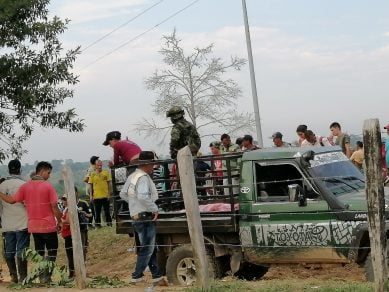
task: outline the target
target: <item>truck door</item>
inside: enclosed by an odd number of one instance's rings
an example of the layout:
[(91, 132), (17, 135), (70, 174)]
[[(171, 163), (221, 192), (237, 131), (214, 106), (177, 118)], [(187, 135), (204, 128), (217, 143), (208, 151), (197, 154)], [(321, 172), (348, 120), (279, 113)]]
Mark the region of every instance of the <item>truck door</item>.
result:
[[(302, 173), (297, 164), (289, 161), (274, 164), (254, 162), (246, 164), (246, 168), (252, 168), (253, 177), (252, 186), (253, 190), (248, 197), (242, 194), (241, 206), (241, 213), (246, 210), (249, 214), (241, 214), (240, 225), (240, 234), (245, 256), (252, 263), (296, 263), (335, 262), (344, 261), (344, 259), (339, 259), (333, 251), (334, 247), (332, 243), (331, 220), (333, 216), (327, 203), (314, 188), (309, 179)], [(308, 199), (305, 206), (299, 206), (298, 197), (290, 198), (291, 192), (287, 189), (293, 189), (304, 191)], [(250, 182), (242, 180), (241, 190), (248, 190), (245, 184)], [(246, 172), (243, 164), (242, 173)]]

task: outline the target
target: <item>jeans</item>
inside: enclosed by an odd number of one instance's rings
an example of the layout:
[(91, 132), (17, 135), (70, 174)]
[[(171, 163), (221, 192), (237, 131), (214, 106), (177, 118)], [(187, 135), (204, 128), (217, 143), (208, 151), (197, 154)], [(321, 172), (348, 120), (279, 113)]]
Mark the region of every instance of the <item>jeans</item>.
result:
[[(74, 263), (74, 258), (72, 244), (72, 237), (73, 236), (69, 235), (65, 237), (64, 236), (64, 241), (65, 249), (68, 261), (69, 272), (69, 276), (72, 277), (74, 276), (74, 270), (75, 272)], [(86, 260), (86, 245), (85, 247), (86, 241), (87, 231), (81, 231), (81, 240), (83, 249), (83, 253), (84, 261)]]
[(91, 211), (92, 215), (93, 216), (89, 218), (89, 226), (91, 226), (92, 228), (93, 224), (93, 221), (96, 219), (95, 208), (93, 201), (94, 200), (90, 200), (89, 204)]
[(135, 231), (139, 237), (139, 241), (140, 245), (137, 249), (137, 260), (135, 270), (132, 274), (132, 279), (138, 279), (143, 277), (143, 272), (146, 268), (148, 266), (152, 275), (152, 278), (155, 279), (162, 277), (157, 264), (157, 250), (155, 242), (156, 238), (156, 233), (155, 222), (151, 221), (135, 221), (133, 224)]
[(69, 275), (74, 275), (74, 262), (72, 244), (72, 239), (71, 235), (64, 237), (66, 254), (67, 255), (69, 271)]
[[(45, 257), (45, 252), (47, 249), (47, 255), (46, 259), (55, 263), (57, 254), (58, 246), (58, 239), (57, 232), (52, 232), (50, 233), (33, 233), (34, 243), (36, 252), (43, 257)], [(42, 272), (39, 276), (41, 283), (50, 283), (51, 279), (52, 270), (48, 269)]]
[(47, 260), (55, 262), (57, 254), (58, 246), (58, 239), (57, 232), (52, 232), (50, 233), (33, 233), (33, 235), (35, 247), (36, 252), (43, 257), (45, 256), (45, 250), (47, 250)]
[(15, 258), (15, 254), (18, 258), (22, 258), (23, 254), (23, 251), (29, 247), (30, 241), (30, 235), (27, 230), (28, 229), (23, 229), (25, 230), (3, 232), (4, 252), (5, 259), (7, 259), (11, 260)]
[(83, 249), (84, 261), (86, 261), (86, 256), (88, 245), (89, 244), (88, 241), (88, 230), (81, 230), (81, 238)]
[(109, 199), (107, 198), (102, 198), (100, 199), (94, 199), (95, 213), (95, 225), (97, 226), (101, 226), (101, 212), (102, 208), (104, 209), (105, 217), (107, 225), (112, 225), (112, 220), (110, 214), (110, 208)]

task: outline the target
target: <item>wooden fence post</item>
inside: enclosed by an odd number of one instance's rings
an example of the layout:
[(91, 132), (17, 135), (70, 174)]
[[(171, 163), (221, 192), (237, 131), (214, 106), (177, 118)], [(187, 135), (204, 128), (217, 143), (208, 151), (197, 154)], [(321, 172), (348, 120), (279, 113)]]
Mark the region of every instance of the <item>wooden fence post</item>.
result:
[(87, 287), (86, 278), (86, 272), (83, 251), (79, 222), (78, 215), (78, 211), (75, 192), (73, 175), (70, 168), (65, 164), (62, 171), (64, 181), (65, 191), (68, 196), (67, 200), (68, 204), (69, 215), (71, 232), (72, 239), (73, 257), (74, 261), (75, 273), (76, 286), (80, 289), (84, 289)]
[(204, 242), (203, 232), (200, 214), (194, 173), (193, 160), (189, 147), (187, 146), (178, 151), (177, 159), (180, 179), (187, 219), (189, 232), (193, 249), (195, 263), (196, 265), (196, 278), (198, 286), (207, 291), (210, 287), (210, 282), (208, 272), (208, 264), (207, 255)]
[(385, 282), (388, 280), (387, 265), (387, 253), (385, 225), (385, 206), (384, 193), (383, 178), (381, 162), (382, 158), (381, 151), (381, 137), (379, 123), (378, 119), (370, 119), (364, 121), (363, 132), (364, 151), (366, 170), (365, 168), (366, 178), (366, 190), (368, 210), (368, 222), (371, 253), (375, 285), (375, 291), (384, 291)]

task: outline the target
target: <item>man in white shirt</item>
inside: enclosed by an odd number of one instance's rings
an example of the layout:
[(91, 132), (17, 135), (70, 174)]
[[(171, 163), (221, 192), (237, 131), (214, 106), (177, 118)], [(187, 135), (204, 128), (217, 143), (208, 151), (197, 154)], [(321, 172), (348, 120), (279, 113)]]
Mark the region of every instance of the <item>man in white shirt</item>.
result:
[[(137, 169), (128, 177), (125, 185), (122, 190), (122, 193), (127, 191), (129, 208), (131, 216), (133, 220), (133, 227), (139, 238), (140, 245), (137, 249), (137, 260), (135, 270), (132, 274), (131, 282), (136, 283), (144, 281), (143, 273), (147, 266), (151, 272), (154, 285), (167, 286), (167, 283), (160, 272), (157, 262), (156, 235), (156, 229), (155, 222), (158, 217), (158, 207), (155, 202), (158, 198), (157, 190), (154, 183), (151, 178), (154, 167), (152, 163), (138, 165)], [(153, 151), (142, 151), (139, 156), (139, 162), (152, 162), (155, 157)]]

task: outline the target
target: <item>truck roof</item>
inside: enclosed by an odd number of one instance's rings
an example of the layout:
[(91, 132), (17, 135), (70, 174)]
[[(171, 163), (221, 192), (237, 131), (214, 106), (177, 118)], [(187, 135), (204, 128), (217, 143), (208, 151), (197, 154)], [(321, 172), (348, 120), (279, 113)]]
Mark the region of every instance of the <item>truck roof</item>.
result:
[(310, 150), (314, 151), (315, 154), (321, 153), (336, 152), (342, 151), (339, 146), (330, 146), (326, 147), (281, 147), (265, 148), (251, 151), (247, 152), (243, 152), (242, 161), (263, 160), (287, 159), (291, 159), (294, 158), (299, 157), (304, 153)]

